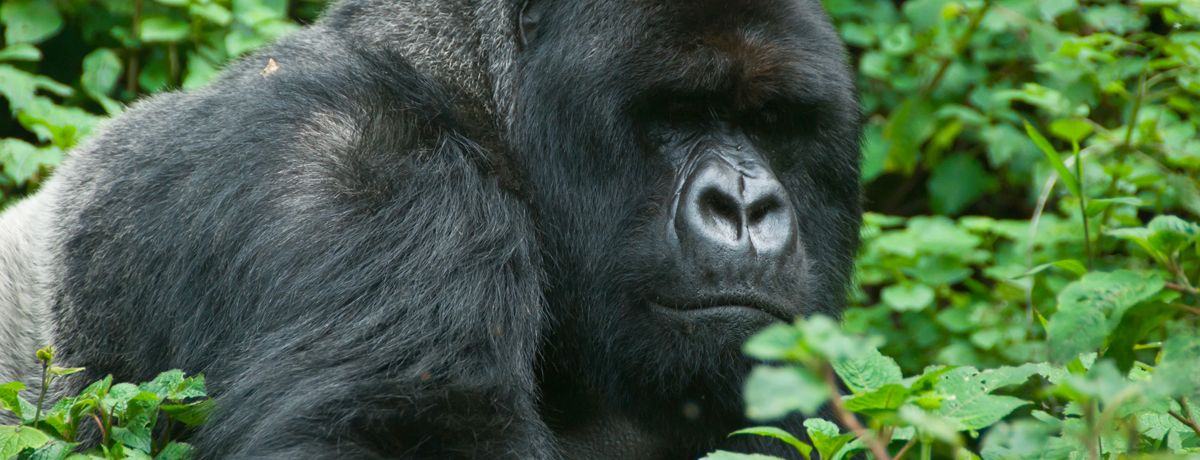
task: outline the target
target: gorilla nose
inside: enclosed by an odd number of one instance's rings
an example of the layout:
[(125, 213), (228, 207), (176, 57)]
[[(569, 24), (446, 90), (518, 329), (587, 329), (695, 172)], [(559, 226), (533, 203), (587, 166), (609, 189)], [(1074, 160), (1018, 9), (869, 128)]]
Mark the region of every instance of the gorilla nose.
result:
[(679, 237), (695, 245), (696, 250), (739, 255), (747, 252), (761, 256), (780, 257), (795, 249), (797, 235), (794, 211), (782, 185), (767, 167), (756, 161), (748, 160), (737, 162), (730, 158), (714, 157), (699, 165), (686, 185), (675, 224)]

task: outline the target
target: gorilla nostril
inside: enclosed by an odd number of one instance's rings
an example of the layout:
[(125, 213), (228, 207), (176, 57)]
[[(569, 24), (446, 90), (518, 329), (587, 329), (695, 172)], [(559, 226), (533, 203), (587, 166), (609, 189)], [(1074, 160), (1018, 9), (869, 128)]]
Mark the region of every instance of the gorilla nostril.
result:
[(708, 217), (712, 219), (721, 221), (722, 224), (731, 225), (740, 230), (740, 207), (735, 198), (725, 193), (714, 187), (711, 187), (702, 192), (699, 203), (702, 211)]
[(759, 224), (769, 216), (774, 213), (783, 211), (784, 205), (777, 196), (770, 196), (758, 201), (751, 206), (748, 212), (748, 225), (753, 227)]

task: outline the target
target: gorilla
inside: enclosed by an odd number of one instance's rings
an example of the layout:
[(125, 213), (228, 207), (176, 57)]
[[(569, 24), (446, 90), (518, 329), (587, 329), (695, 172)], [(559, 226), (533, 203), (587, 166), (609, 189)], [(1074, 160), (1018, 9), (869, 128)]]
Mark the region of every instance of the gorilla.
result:
[(206, 374), (218, 408), (207, 425), (188, 436), (203, 458), (695, 458), (716, 448), (770, 453), (774, 442), (725, 436), (746, 423), (740, 391), (751, 364), (739, 348), (752, 333), (773, 322), (842, 308), (860, 221), (859, 149), (860, 115), (844, 48), (818, 0), (340, 0), (315, 23), (231, 65), (207, 88), (150, 97), (109, 122), (66, 160), (35, 196), (11, 208), (0, 221), (0, 379), (28, 378), (37, 372), (30, 353), (45, 342), (55, 342), (63, 363), (87, 368), (64, 392), (107, 374), (135, 382), (172, 368)]

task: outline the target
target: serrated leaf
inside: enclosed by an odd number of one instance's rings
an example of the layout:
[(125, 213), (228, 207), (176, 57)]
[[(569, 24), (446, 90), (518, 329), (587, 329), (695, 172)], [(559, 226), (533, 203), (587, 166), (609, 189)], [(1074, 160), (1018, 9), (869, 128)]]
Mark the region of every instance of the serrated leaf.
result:
[(19, 418), (23, 415), (24, 406), (20, 400), (19, 393), (27, 387), (22, 382), (10, 382), (0, 386), (0, 409), (11, 412)]
[(81, 82), (83, 88), (93, 95), (107, 95), (116, 84), (122, 73), (122, 64), (120, 59), (114, 51), (104, 48), (93, 50), (85, 57), (82, 64), (83, 71)]
[(747, 381), (744, 394), (747, 417), (754, 420), (775, 420), (797, 411), (807, 415), (813, 415), (830, 397), (827, 387), (818, 379), (802, 368), (794, 367), (775, 367), (759, 366), (752, 371)]
[(22, 451), (26, 449), (37, 449), (49, 442), (51, 438), (41, 431), (31, 427), (7, 426), (0, 426), (0, 458), (5, 459), (10, 459), (15, 457)]
[(1200, 225), (1189, 222), (1175, 216), (1167, 215), (1161, 215), (1154, 218), (1146, 227), (1150, 230), (1149, 243), (1164, 254), (1172, 254), (1194, 243), (1200, 235)]
[(1115, 329), (1128, 309), (1150, 298), (1163, 289), (1164, 281), (1155, 275), (1122, 270), (1109, 273), (1091, 273), (1065, 287), (1058, 295), (1058, 311), (1050, 318), (1048, 336), (1052, 358), (1059, 362), (1068, 361), (1081, 353), (1095, 351), (1104, 345), (1105, 338)]
[(1050, 128), (1051, 133), (1060, 138), (1072, 143), (1076, 143), (1080, 142), (1086, 138), (1093, 132), (1094, 128), (1086, 119), (1075, 118), (1057, 120), (1051, 123)]
[(896, 384), (889, 384), (872, 391), (859, 394), (846, 398), (844, 402), (847, 409), (854, 412), (872, 414), (884, 411), (893, 411), (902, 406), (910, 394), (909, 390), (902, 385)]
[(65, 460), (71, 455), (78, 444), (65, 442), (60, 440), (52, 440), (26, 456), (22, 455), (21, 460)]
[(1039, 365), (1027, 364), (1019, 367), (1005, 367), (982, 371), (969, 367), (956, 368), (944, 374), (936, 385), (937, 390), (946, 395), (941, 406), (935, 413), (947, 418), (956, 424), (959, 431), (983, 429), (999, 421), (1016, 409), (1030, 403), (1019, 398), (990, 394), (997, 389), (1023, 383), (1031, 376), (1039, 373)]
[(903, 380), (902, 371), (894, 359), (883, 355), (874, 347), (864, 349), (860, 353), (831, 360), (831, 364), (837, 374), (851, 391), (857, 394), (875, 391), (889, 384), (901, 384)]
[(171, 442), (154, 457), (154, 460), (187, 460), (194, 457), (194, 448), (189, 444), (177, 442)]
[(782, 429), (775, 427), (753, 427), (733, 432), (730, 436), (739, 435), (753, 435), (773, 438), (784, 442), (790, 445), (806, 459), (810, 459), (813, 448), (811, 445), (800, 440), (790, 433)]
[(819, 418), (810, 418), (803, 422), (808, 434), (821, 459), (827, 459), (831, 458), (851, 441), (855, 439), (855, 436), (851, 434), (842, 434), (838, 426), (826, 420)]

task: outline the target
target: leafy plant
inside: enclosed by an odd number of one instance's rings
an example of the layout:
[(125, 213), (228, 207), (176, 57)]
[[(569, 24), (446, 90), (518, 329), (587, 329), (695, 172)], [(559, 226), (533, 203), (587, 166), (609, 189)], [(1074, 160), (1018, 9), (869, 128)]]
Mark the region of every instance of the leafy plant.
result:
[[(0, 385), (0, 409), (9, 412), (20, 421), (20, 425), (0, 426), (0, 459), (39, 460), (131, 459), (176, 460), (192, 458), (193, 453), (191, 445), (173, 440), (184, 429), (201, 425), (212, 409), (212, 401), (206, 397), (204, 376), (187, 377), (179, 370), (164, 372), (151, 381), (137, 385), (126, 383), (114, 384), (111, 376), (87, 386), (76, 395), (64, 397), (46, 409), (44, 404), (47, 393), (56, 378), (80, 372), (83, 368), (61, 368), (54, 365), (54, 350), (49, 347), (38, 350), (37, 356), (43, 368), (36, 404), (28, 402), (21, 394), (26, 385), (17, 382)], [(99, 440), (82, 439), (87, 426), (98, 432)]]

